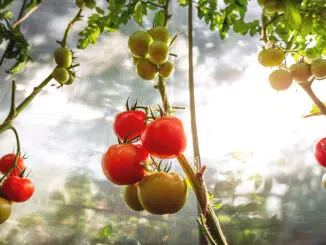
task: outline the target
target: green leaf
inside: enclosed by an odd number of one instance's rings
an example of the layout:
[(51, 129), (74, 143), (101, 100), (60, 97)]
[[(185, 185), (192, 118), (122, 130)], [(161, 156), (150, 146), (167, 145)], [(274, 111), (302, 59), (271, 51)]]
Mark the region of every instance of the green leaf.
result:
[(113, 230), (111, 225), (110, 224), (106, 226), (103, 228), (103, 234), (102, 232), (103, 236), (108, 237), (112, 234), (112, 230)]
[(178, 0), (179, 4), (179, 5), (184, 7), (189, 5), (189, 0)]
[(26, 10), (29, 10), (35, 7), (41, 3), (43, 1), (41, 0), (30, 0), (29, 4), (28, 2), (27, 5), (25, 7)]
[(165, 20), (165, 11), (163, 10), (156, 12), (154, 18), (154, 26), (164, 26)]
[(99, 7), (94, 8), (96, 9), (96, 12), (102, 15), (106, 14), (105, 13), (104, 10), (103, 10)]
[(26, 67), (28, 59), (27, 61), (27, 59), (22, 61), (17, 61), (12, 68), (10, 68), (7, 72), (7, 73), (12, 74), (17, 74), (19, 73)]
[(10, 11), (4, 11), (0, 13), (0, 21), (2, 19), (6, 19), (10, 20), (14, 18), (13, 13)]
[(0, 9), (3, 9), (9, 6), (13, 1), (14, 0), (0, 0)]
[(142, 2), (140, 1), (138, 1), (135, 6), (134, 9), (133, 17), (136, 22), (141, 26), (142, 26), (143, 15), (142, 6)]

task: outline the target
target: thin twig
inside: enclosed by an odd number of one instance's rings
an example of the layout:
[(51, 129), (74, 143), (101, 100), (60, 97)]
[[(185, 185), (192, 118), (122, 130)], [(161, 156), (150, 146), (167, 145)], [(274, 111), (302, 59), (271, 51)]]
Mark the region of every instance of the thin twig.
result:
[(68, 25), (65, 31), (64, 36), (61, 42), (58, 43), (60, 43), (62, 47), (66, 47), (67, 43), (67, 39), (70, 32), (72, 28), (74, 23), (78, 21), (82, 17), (81, 12), (82, 14), (82, 9), (79, 9), (78, 13), (76, 15)]
[(35, 11), (43, 4), (41, 3), (39, 4), (33, 8), (29, 10), (26, 14), (15, 22), (12, 26), (14, 28), (20, 24), (24, 21)]

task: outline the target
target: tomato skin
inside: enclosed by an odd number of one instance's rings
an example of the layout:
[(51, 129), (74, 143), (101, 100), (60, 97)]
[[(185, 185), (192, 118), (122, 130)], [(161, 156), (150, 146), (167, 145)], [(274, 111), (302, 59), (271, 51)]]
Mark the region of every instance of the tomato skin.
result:
[(186, 201), (188, 192), (187, 185), (185, 179), (178, 174), (174, 173), (157, 172), (152, 174), (144, 176), (144, 178), (139, 182), (138, 193), (139, 198), (140, 202), (146, 211), (153, 214), (170, 214), (175, 213), (182, 209)]
[(12, 203), (9, 201), (1, 197), (0, 198), (0, 224), (4, 223), (9, 217), (11, 213), (11, 207)]
[(317, 161), (321, 166), (326, 167), (326, 137), (324, 137), (317, 142), (314, 147), (314, 154)]
[(130, 140), (141, 134), (145, 128), (145, 126), (146, 114), (142, 111), (136, 110), (133, 110), (129, 111), (125, 111), (120, 113), (116, 115), (113, 124), (113, 128), (116, 135), (122, 140), (124, 140), (128, 135), (128, 140)]
[(27, 200), (33, 195), (34, 191), (34, 186), (30, 179), (25, 178), (21, 178), (17, 176), (10, 176), (3, 182), (2, 187), (2, 193), (5, 198), (13, 202), (23, 202)]
[[(11, 167), (14, 162), (15, 156), (15, 154), (11, 153), (4, 156), (0, 159), (0, 171), (2, 174), (6, 174), (7, 172)], [(17, 163), (17, 167), (11, 171), (10, 175), (8, 176), (19, 176), (20, 173), (19, 170), (23, 171), (25, 167), (25, 165), (22, 157), (18, 156)]]
[(163, 159), (169, 159), (174, 158), (183, 153), (186, 148), (186, 137), (182, 121), (176, 117), (169, 116), (159, 118), (148, 124), (145, 129), (141, 135), (141, 141), (144, 148), (153, 156)]
[(127, 143), (120, 145), (114, 145), (110, 146), (104, 154), (102, 158), (102, 169), (105, 176), (113, 183), (117, 185), (130, 185), (135, 183), (142, 179), (146, 172), (144, 168), (140, 164), (141, 162), (147, 160), (149, 153), (141, 146)]
[(130, 209), (137, 211), (141, 211), (144, 210), (144, 209), (139, 200), (138, 193), (138, 188), (139, 182), (136, 183), (132, 185), (129, 185), (125, 186), (123, 196), (124, 200)]

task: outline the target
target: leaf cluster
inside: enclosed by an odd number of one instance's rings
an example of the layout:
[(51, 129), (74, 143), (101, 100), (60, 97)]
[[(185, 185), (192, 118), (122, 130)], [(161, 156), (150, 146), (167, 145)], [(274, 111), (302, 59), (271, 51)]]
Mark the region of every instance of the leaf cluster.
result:
[[(29, 45), (26, 39), (20, 30), (19, 26), (13, 28), (14, 18), (13, 13), (8, 10), (14, 0), (0, 0), (0, 10), (3, 12), (0, 12), (0, 44), (5, 41), (9, 42), (7, 47), (3, 54), (1, 62), (2, 64), (3, 59), (14, 60), (15, 64), (7, 70), (7, 73), (12, 74), (16, 74), (21, 72), (25, 67), (28, 61), (32, 60), (29, 54)], [(37, 6), (42, 1), (38, 0), (32, 0), (30, 1), (24, 1), (23, 4), (20, 16), (18, 17), (20, 18), (24, 12), (29, 10)]]

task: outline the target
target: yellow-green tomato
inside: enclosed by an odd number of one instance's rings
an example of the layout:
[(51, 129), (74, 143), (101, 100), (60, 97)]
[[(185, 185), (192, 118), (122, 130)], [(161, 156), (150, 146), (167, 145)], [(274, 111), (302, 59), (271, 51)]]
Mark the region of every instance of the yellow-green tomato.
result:
[(283, 91), (287, 89), (291, 86), (293, 79), (292, 81), (292, 77), (291, 73), (286, 70), (280, 69), (274, 71), (270, 74), (269, 79), (270, 84), (274, 90), (281, 91)]
[(152, 37), (154, 41), (161, 41), (169, 45), (171, 37), (170, 38), (170, 34), (166, 27), (161, 27), (155, 27), (151, 29), (148, 30), (148, 32)]
[(11, 213), (11, 207), (12, 203), (9, 201), (1, 197), (0, 198), (0, 224), (4, 223), (9, 217)]
[(310, 65), (305, 63), (297, 63), (295, 64), (294, 64), (289, 68), (292, 76), (294, 80), (295, 80), (300, 83), (304, 83), (308, 81), (312, 74), (311, 71)]
[(58, 67), (54, 69), (53, 74), (52, 74), (54, 79), (61, 84), (65, 84), (68, 80), (69, 82), (70, 75), (68, 71), (68, 70), (63, 67)]
[(146, 59), (142, 59), (138, 61), (136, 65), (136, 71), (137, 73), (142, 79), (147, 80), (152, 80), (156, 78), (158, 73), (158, 69), (157, 65), (153, 64), (153, 63)]
[(130, 209), (137, 211), (141, 211), (144, 210), (144, 209), (139, 200), (138, 195), (138, 184), (139, 184), (138, 182), (132, 185), (128, 185), (124, 187), (124, 191), (123, 196), (124, 200)]
[(326, 77), (326, 60), (324, 59), (319, 59), (315, 61), (311, 64), (311, 71), (314, 76), (319, 79), (322, 79)]
[(145, 210), (149, 212), (149, 213), (162, 215), (165, 214), (172, 214), (177, 212), (182, 209), (185, 204), (187, 197), (187, 185), (185, 179), (176, 173), (155, 172), (155, 173), (149, 175), (145, 175), (139, 183), (138, 194), (140, 202)]
[(66, 48), (61, 47), (61, 48), (56, 49), (54, 55), (55, 60), (56, 64), (60, 67), (69, 68), (71, 66), (72, 62), (72, 55), (70, 50)]
[(160, 65), (167, 62), (168, 61), (169, 53), (169, 48), (166, 43), (159, 41), (155, 41), (150, 45), (149, 52), (149, 60), (153, 63), (159, 65)]
[(136, 31), (129, 37), (128, 44), (129, 49), (132, 55), (139, 58), (143, 58), (147, 56), (149, 51), (149, 48), (151, 44), (153, 41), (153, 39), (150, 34), (144, 31)]
[(164, 77), (162, 78), (167, 78), (173, 75), (173, 74), (175, 70), (173, 64), (171, 62), (167, 62), (163, 64), (159, 67), (159, 72), (160, 76)]
[(282, 63), (285, 58), (285, 54), (284, 50), (277, 48), (272, 48), (268, 49), (265, 49), (260, 52), (258, 56), (258, 60), (261, 65), (265, 67), (271, 67), (278, 66)]
[(68, 85), (70, 85), (74, 83), (75, 78), (73, 74), (71, 73), (69, 73), (69, 80), (63, 84)]

